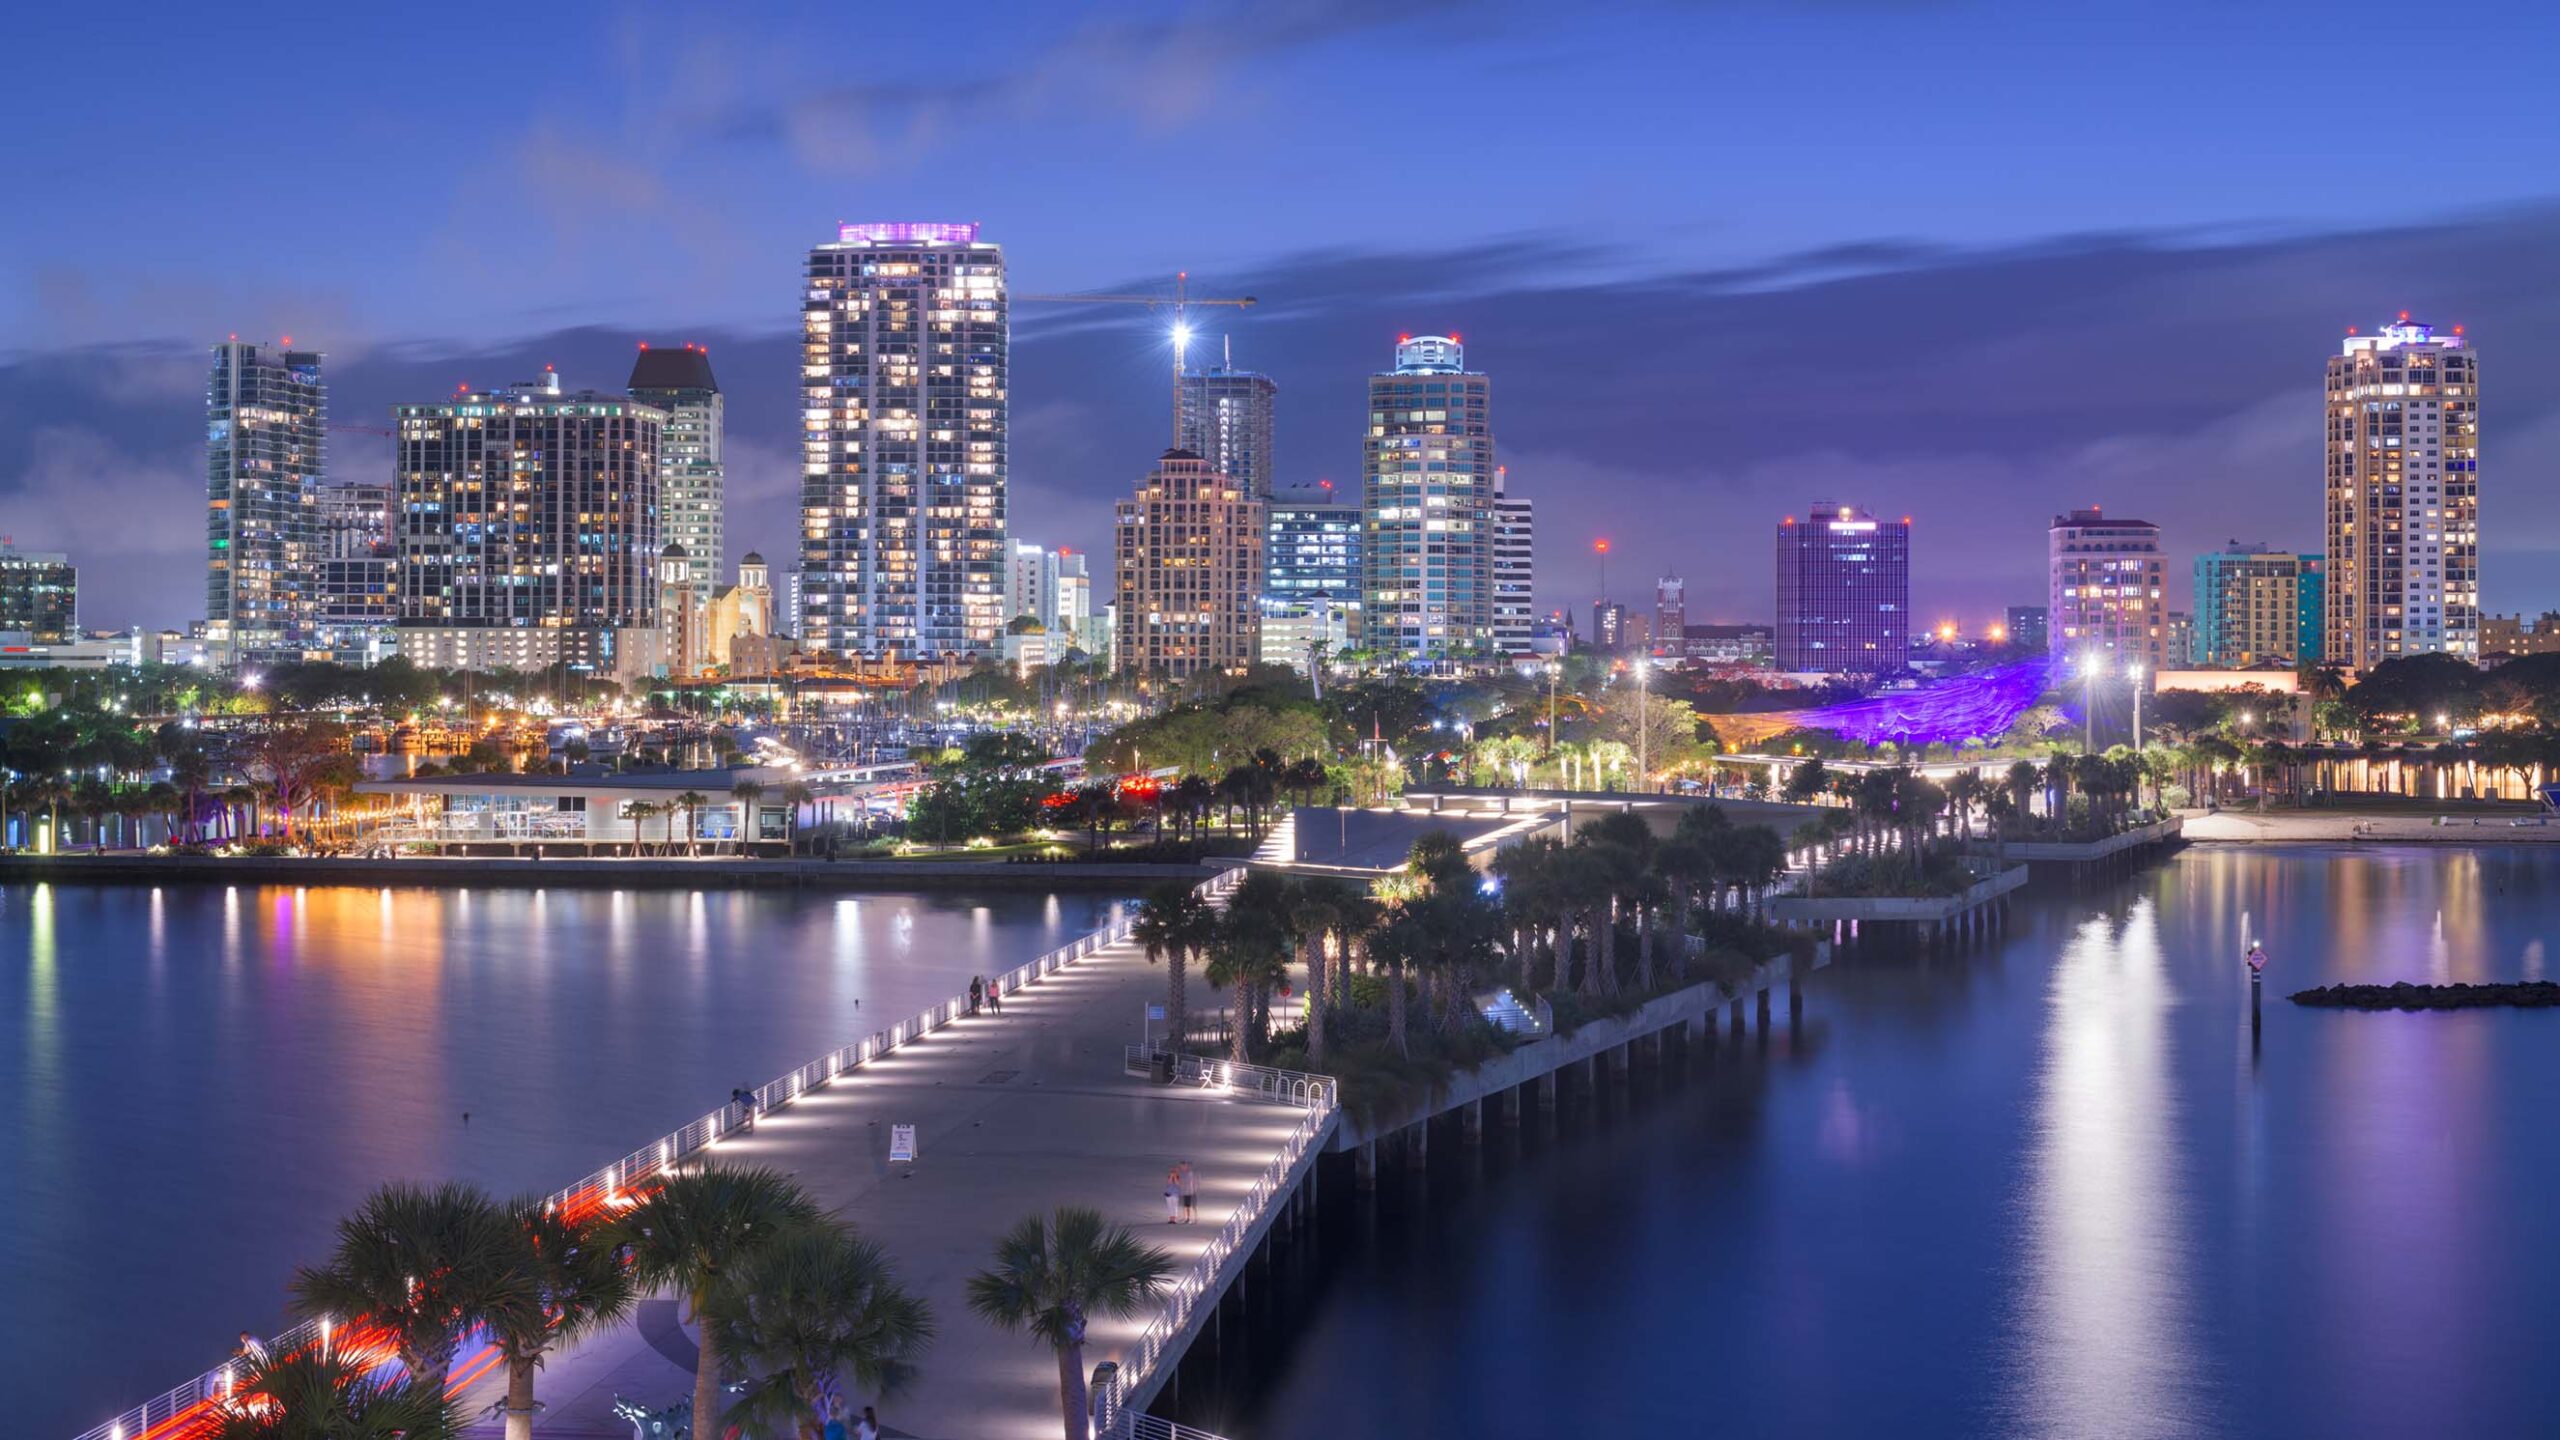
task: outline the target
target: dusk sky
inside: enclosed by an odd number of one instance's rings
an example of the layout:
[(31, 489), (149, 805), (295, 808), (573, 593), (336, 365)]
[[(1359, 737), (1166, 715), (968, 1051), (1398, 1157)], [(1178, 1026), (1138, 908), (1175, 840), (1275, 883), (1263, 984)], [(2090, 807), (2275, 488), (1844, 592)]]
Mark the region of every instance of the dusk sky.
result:
[[(1915, 516), (1915, 608), (1976, 627), (2007, 603), (2042, 603), (2043, 528), (2056, 508), (2094, 503), (2161, 522), (2176, 562), (2231, 538), (2319, 546), (2320, 366), (2344, 332), (2397, 314), (2464, 326), (2483, 354), (2483, 583), (2491, 612), (2560, 608), (2560, 131), (2550, 78), (2560, 19), (2547, 5), (1715, 3), (1574, 7), (1477, 3), (869, 5), (185, 8), (54, 7), (18, 15), (1, 73), (16, 135), (0, 165), (0, 531), (82, 564), (84, 624), (180, 624), (203, 613), (203, 394), (208, 344), (285, 335), (330, 355), (333, 420), (381, 426), (391, 404), (559, 367), (570, 384), (619, 388), (637, 340), (706, 342), (731, 403), (731, 548), (788, 557), (796, 529), (794, 334), (801, 255), (845, 219), (973, 219), (1005, 246), (1017, 291), (1159, 289), (1187, 268), (1197, 291), (1263, 300), (1203, 322), (1281, 386), (1280, 474), (1357, 487), (1364, 374), (1387, 365), (1398, 332), (1458, 331), (1493, 384), (1498, 454), (1539, 508), (1541, 600), (1588, 610), (1593, 538), (1613, 540), (1613, 589), (1644, 602), (1656, 573), (1685, 575), (1693, 620), (1767, 618), (1773, 525), (1822, 497)], [(1163, 445), (1166, 352), (1144, 311), (1021, 305), (1015, 314), (1013, 529), (1019, 539), (1101, 548), (1109, 509)], [(331, 450), (333, 478), (389, 477), (387, 441), (346, 433)]]

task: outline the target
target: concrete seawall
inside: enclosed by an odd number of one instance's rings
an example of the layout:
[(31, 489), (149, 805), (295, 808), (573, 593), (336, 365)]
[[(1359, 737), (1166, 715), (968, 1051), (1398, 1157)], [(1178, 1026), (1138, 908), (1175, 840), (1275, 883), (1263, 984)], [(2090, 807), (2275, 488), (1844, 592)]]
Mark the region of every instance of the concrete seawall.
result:
[(654, 888), (792, 888), (894, 891), (929, 889), (1128, 889), (1174, 880), (1195, 883), (1212, 872), (1206, 866), (1067, 862), (1027, 864), (959, 861), (838, 861), (771, 859), (581, 859), (277, 857), (166, 855), (69, 855), (0, 857), (0, 883), (193, 883), (396, 886), (490, 885), (531, 887)]
[[(1758, 1024), (1765, 1031), (1770, 1022), (1771, 992), (1790, 981), (1790, 961), (1781, 958), (1761, 964), (1735, 985), (1710, 980), (1656, 997), (1630, 1012), (1587, 1022), (1569, 1033), (1526, 1044), (1457, 1075), (1427, 1103), (1401, 1114), (1356, 1120), (1346, 1115), (1331, 1137), (1331, 1150), (1352, 1153), (1363, 1185), (1373, 1178), (1378, 1141), (1400, 1137), (1409, 1159), (1419, 1156), (1433, 1118), (1456, 1113), (1467, 1138), (1480, 1136), (1486, 1101), (1499, 1101), (1503, 1124), (1518, 1123), (1532, 1091), (1541, 1110), (1555, 1109), (1560, 1078), (1578, 1070), (1596, 1084), (1604, 1073), (1622, 1079), (1637, 1050), (1648, 1049), (1658, 1059), (1665, 1045), (1709, 1042), (1717, 1032), (1719, 1011), (1730, 1007), (1734, 1033), (1743, 1033), (1745, 1000), (1757, 999)], [(1830, 963), (1831, 946), (1822, 942), (1806, 968), (1815, 970)], [(1791, 996), (1790, 1011), (1800, 1004), (1800, 994)]]

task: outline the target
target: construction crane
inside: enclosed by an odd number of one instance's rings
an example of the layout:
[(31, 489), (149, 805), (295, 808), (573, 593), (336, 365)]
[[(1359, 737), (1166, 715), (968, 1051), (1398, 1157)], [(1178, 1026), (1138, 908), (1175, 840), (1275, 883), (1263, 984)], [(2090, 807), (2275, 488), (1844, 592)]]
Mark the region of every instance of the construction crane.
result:
[(1134, 304), (1152, 309), (1170, 307), (1173, 313), (1172, 339), (1173, 343), (1173, 445), (1178, 448), (1183, 444), (1183, 381), (1187, 371), (1187, 348), (1192, 332), (1186, 315), (1190, 306), (1224, 306), (1242, 309), (1256, 305), (1256, 297), (1194, 297), (1187, 295), (1187, 272), (1178, 272), (1172, 296), (1156, 294), (1015, 294), (1010, 297), (1014, 302), (1057, 303)]

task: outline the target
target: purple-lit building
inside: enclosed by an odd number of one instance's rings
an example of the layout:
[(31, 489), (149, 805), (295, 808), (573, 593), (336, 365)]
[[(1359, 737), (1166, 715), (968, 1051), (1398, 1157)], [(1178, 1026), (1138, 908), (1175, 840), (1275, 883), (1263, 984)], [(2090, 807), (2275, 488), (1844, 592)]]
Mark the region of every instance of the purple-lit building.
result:
[(1909, 661), (1909, 518), (1889, 522), (1846, 505), (1817, 501), (1803, 522), (1789, 515), (1777, 529), (1775, 663), (1778, 670), (1799, 673), (1880, 673), (1903, 669)]

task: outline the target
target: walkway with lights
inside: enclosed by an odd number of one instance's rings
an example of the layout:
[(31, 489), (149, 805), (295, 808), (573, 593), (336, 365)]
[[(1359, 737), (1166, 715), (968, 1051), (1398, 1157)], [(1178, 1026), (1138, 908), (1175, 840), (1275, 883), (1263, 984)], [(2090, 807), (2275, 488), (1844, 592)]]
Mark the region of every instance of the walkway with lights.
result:
[[(965, 1279), (989, 1263), (996, 1236), (1025, 1215), (1065, 1202), (1091, 1205), (1168, 1249), (1187, 1271), (1306, 1119), (1305, 1111), (1186, 1086), (1163, 1086), (1125, 1074), (1123, 1047), (1138, 1040), (1145, 1005), (1163, 1000), (1166, 973), (1127, 941), (1092, 955), (1004, 999), (1004, 1013), (964, 1018), (846, 1074), (717, 1146), (720, 1163), (775, 1165), (795, 1175), (821, 1203), (886, 1248), (906, 1285), (930, 1302), (939, 1331), (911, 1387), (875, 1404), (889, 1434), (976, 1440), (1050, 1440), (1059, 1433), (1054, 1356), (1027, 1336), (998, 1331), (966, 1309)], [(611, 1413), (617, 1395), (659, 1408), (690, 1396), (693, 1345), (672, 1299), (648, 1303), (632, 1324), (554, 1357), (541, 1374), (537, 1437), (625, 1440), (633, 1427)], [(1199, 1175), (1199, 1224), (1167, 1226), (1161, 1197), (1168, 1169), (1187, 1157)], [(497, 1436), (502, 1376), (491, 1374), (462, 1393), (474, 1436)], [(1128, 1352), (1147, 1321), (1096, 1321), (1086, 1366)], [(916, 1163), (890, 1162), (891, 1126), (916, 1125)], [(1220, 1001), (1195, 980), (1193, 1005), (1213, 1009)]]

